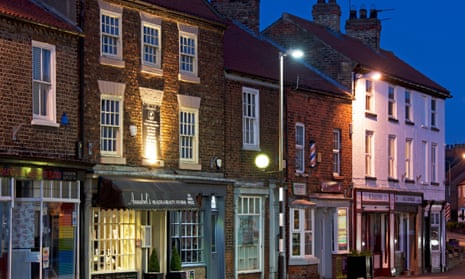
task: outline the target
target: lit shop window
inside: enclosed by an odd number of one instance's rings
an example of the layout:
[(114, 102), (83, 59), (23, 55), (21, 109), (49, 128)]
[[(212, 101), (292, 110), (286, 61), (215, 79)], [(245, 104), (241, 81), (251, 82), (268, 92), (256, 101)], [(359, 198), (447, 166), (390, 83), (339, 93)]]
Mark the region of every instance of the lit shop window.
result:
[(129, 270), (135, 270), (135, 218), (135, 211), (124, 209), (111, 209), (107, 210), (94, 208), (92, 218), (92, 229), (93, 231), (91, 239), (92, 257), (91, 264), (92, 272), (109, 272)]

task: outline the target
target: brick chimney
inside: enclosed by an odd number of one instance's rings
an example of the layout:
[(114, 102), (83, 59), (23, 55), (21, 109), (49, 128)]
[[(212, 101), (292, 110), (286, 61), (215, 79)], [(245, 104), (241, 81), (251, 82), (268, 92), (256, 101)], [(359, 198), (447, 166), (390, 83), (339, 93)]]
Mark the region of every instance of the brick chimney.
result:
[(314, 6), (313, 4), (312, 15), (315, 23), (325, 26), (336, 32), (340, 32), (340, 21), (341, 11), (340, 7), (336, 2), (336, 0), (328, 0), (328, 3), (326, 3), (326, 0), (318, 0), (318, 1)]
[(364, 6), (359, 11), (359, 17), (357, 17), (357, 10), (351, 9), (349, 18), (346, 22), (345, 27), (346, 33), (347, 35), (360, 40), (365, 44), (372, 47), (377, 50), (380, 48), (380, 44), (381, 22), (378, 18), (378, 11), (374, 8), (370, 9), (370, 13), (368, 17), (367, 10)]
[(259, 33), (259, 26), (260, 4), (260, 0), (244, 0), (240, 1), (234, 0), (211, 0), (212, 6), (223, 16), (228, 19), (237, 21), (248, 27), (251, 30), (256, 33)]

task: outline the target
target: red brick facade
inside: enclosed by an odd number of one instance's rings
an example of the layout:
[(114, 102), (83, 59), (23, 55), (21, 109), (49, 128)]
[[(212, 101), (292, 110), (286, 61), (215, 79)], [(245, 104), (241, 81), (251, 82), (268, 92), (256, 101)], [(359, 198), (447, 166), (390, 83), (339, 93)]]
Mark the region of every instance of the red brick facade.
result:
[[(0, 126), (0, 133), (2, 137), (1, 152), (6, 156), (13, 156), (17, 158), (40, 158), (48, 160), (75, 160), (76, 151), (75, 144), (79, 139), (79, 77), (78, 34), (69, 34), (16, 20), (0, 18), (0, 60), (2, 64), (0, 72), (0, 90), (2, 94), (3, 105), (0, 111), (2, 122)], [(32, 41), (50, 44), (56, 47), (56, 115), (57, 123), (56, 127), (37, 125), (32, 125)], [(64, 112), (68, 116), (69, 124), (65, 126), (60, 125), (60, 118)]]

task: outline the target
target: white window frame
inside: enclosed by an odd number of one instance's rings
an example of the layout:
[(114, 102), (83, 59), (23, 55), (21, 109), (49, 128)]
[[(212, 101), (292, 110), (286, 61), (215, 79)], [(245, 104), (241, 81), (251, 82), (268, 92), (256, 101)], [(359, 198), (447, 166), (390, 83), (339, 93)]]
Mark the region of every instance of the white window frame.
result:
[[(100, 37), (100, 63), (102, 64), (119, 67), (124, 67), (123, 54), (123, 40), (122, 33), (123, 35), (122, 24), (122, 14), (123, 8), (118, 6), (112, 5), (101, 0), (99, 0), (100, 12), (99, 25)], [(102, 21), (104, 17), (113, 18), (118, 21), (118, 29), (113, 32), (108, 33), (103, 31), (103, 23)], [(116, 40), (114, 48), (115, 48), (115, 52), (104, 51), (104, 39), (108, 37)]]
[(405, 90), (405, 119), (406, 121), (413, 122), (412, 101), (412, 95), (411, 91), (407, 90)]
[(296, 173), (304, 173), (305, 169), (305, 125), (302, 123), (296, 123), (295, 128), (295, 148), (296, 164), (295, 169)]
[(388, 116), (393, 119), (397, 119), (397, 112), (395, 91), (395, 87), (391, 85), (388, 85)]
[[(290, 234), (289, 239), (289, 255), (290, 259), (309, 259), (315, 256), (315, 240), (314, 227), (315, 223), (314, 210), (312, 207), (305, 207), (303, 208), (290, 208), (289, 211), (290, 216), (289, 221), (289, 230)], [(294, 245), (299, 250), (297, 254), (294, 253)], [(298, 243), (294, 243), (295, 241), (294, 236), (298, 236)], [(310, 250), (312, 251), (307, 251), (307, 245), (311, 245)], [(306, 237), (310, 236), (310, 241), (306, 238)], [(296, 216), (298, 218), (296, 221)]]
[(438, 146), (436, 143), (432, 143), (431, 146), (430, 162), (431, 166), (431, 177), (430, 179), (431, 183), (438, 183)]
[(423, 164), (423, 174), (421, 182), (422, 184), (426, 184), (428, 183), (429, 171), (429, 164), (430, 160), (428, 160), (429, 156), (429, 152), (428, 143), (427, 141), (422, 141), (423, 156), (425, 156), (422, 158)]
[[(179, 40), (178, 39), (179, 47), (179, 80), (189, 82), (195, 83), (199, 83), (200, 79), (198, 75), (198, 27), (180, 24), (178, 22)], [(183, 40), (188, 40), (193, 42), (193, 53), (187, 52), (183, 50)], [(185, 57), (192, 59), (191, 63), (187, 63), (191, 65), (192, 69), (183, 69), (184, 64), (183, 59)]]
[(260, 136), (259, 121), (260, 123), (259, 112), (259, 90), (246, 87), (242, 87), (242, 114), (243, 122), (242, 120), (243, 128), (242, 126), (243, 138), (243, 148), (247, 150), (258, 150), (260, 142), (259, 143)]
[[(132, 209), (110, 209), (92, 208), (91, 226), (92, 230), (91, 238), (92, 256), (91, 273), (94, 274), (105, 272), (109, 273), (113, 272), (132, 271), (136, 269), (136, 249), (134, 248), (136, 244), (136, 211)], [(103, 264), (94, 265), (94, 259)], [(113, 261), (106, 259), (115, 259)]]
[(365, 82), (365, 95), (366, 93), (365, 100), (365, 110), (369, 112), (373, 112), (374, 108), (374, 83), (372, 80), (368, 79), (366, 79)]
[(389, 135), (388, 138), (388, 177), (392, 179), (396, 179), (397, 175), (396, 168), (396, 163), (397, 159), (396, 154), (397, 154), (396, 141), (397, 139), (395, 135)]
[(338, 177), (341, 173), (341, 130), (339, 129), (333, 129), (333, 175)]
[(204, 224), (202, 211), (194, 210), (179, 210), (177, 211), (170, 211), (170, 235), (171, 243), (175, 243), (180, 246), (175, 247), (178, 251), (181, 258), (182, 265), (203, 264), (205, 260), (204, 255), (205, 254), (204, 247), (204, 230), (203, 232)]
[[(162, 38), (161, 19), (152, 16), (142, 12), (140, 13), (141, 21), (141, 63), (142, 71), (153, 74), (161, 75), (163, 72), (161, 68), (161, 64)], [(151, 50), (153, 53), (147, 53), (145, 49)], [(149, 30), (154, 34), (145, 34)], [(148, 55), (151, 59), (146, 59)]]
[[(124, 125), (123, 118), (124, 106), (123, 108), (124, 100), (125, 84), (121, 83), (112, 82), (99, 80), (98, 83), (100, 94), (100, 151), (100, 162), (103, 163), (126, 164), (126, 160), (123, 156), (123, 147)], [(118, 117), (119, 124), (117, 128), (117, 132), (115, 136), (116, 144), (116, 148), (114, 151), (104, 150), (102, 144), (103, 131), (102, 118), (102, 109), (101, 105), (103, 100), (110, 100), (119, 102), (119, 119)]]
[(346, 207), (338, 207), (334, 213), (333, 218), (333, 248), (332, 246), (333, 253), (347, 253), (349, 250), (349, 209)]
[(423, 122), (421, 126), (423, 128), (427, 128), (428, 126), (429, 118), (428, 120), (429, 115), (429, 111), (428, 98), (425, 96), (423, 96), (423, 106), (424, 104), (423, 111)]
[[(201, 166), (199, 163), (199, 118), (200, 98), (198, 97), (183, 95), (178, 94), (179, 112), (179, 167), (183, 169), (200, 170)], [(186, 146), (191, 149), (191, 156), (187, 157), (183, 156), (183, 148), (182, 144), (183, 138), (187, 137), (191, 139), (189, 146)], [(184, 125), (181, 121), (181, 116), (187, 113), (193, 116), (193, 124), (191, 121), (191, 129), (185, 129), (189, 127)], [(190, 133), (185, 133), (187, 130)]]
[[(263, 259), (264, 219), (263, 198), (258, 196), (246, 195), (238, 196), (236, 220), (237, 227), (236, 234), (236, 264), (238, 274), (261, 272), (263, 269)], [(252, 225), (252, 233), (249, 228), (243, 231), (243, 229), (246, 225)], [(244, 234), (251, 239), (248, 241), (244, 241)]]
[(412, 138), (408, 138), (406, 139), (405, 152), (405, 179), (412, 180), (413, 178), (413, 140)]
[(431, 118), (430, 116), (431, 126), (433, 128), (437, 128), (437, 107), (438, 103), (436, 99), (431, 99)]
[(366, 131), (365, 136), (365, 175), (369, 177), (374, 177), (374, 132), (372, 131)]
[[(33, 112), (31, 124), (34, 125), (39, 125), (57, 127), (59, 126), (56, 117), (56, 47), (53, 45), (36, 41), (32, 41), (32, 47), (31, 51), (32, 61), (32, 112)], [(39, 68), (37, 68), (39, 77), (35, 75), (34, 50), (39, 50), (40, 54)], [(50, 53), (49, 61), (44, 61), (44, 50)], [(39, 111), (36, 113), (35, 99), (39, 98), (37, 106)], [(48, 66), (48, 78), (44, 77), (44, 71), (47, 71)], [(36, 87), (39, 87), (38, 91), (42, 94), (36, 93)], [(44, 97), (46, 99), (44, 103), (40, 97)]]

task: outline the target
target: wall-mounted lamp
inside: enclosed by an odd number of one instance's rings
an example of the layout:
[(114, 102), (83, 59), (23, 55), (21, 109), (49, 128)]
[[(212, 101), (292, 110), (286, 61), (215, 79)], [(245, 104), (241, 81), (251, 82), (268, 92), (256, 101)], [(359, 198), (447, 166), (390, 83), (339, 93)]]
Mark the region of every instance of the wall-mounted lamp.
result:
[(259, 154), (258, 154), (255, 159), (255, 165), (259, 168), (264, 170), (268, 167), (270, 162), (269, 157), (265, 154), (261, 154), (263, 153)]
[(130, 136), (135, 137), (137, 134), (137, 126), (133, 124), (132, 124), (128, 126), (130, 127), (129, 128)]
[(217, 209), (216, 198), (215, 194), (213, 193), (211, 194), (211, 198), (210, 205), (212, 210), (216, 210)]
[(355, 73), (354, 75), (354, 79), (357, 80), (362, 78), (376, 80), (380, 80), (382, 78), (382, 74), (381, 73), (376, 71), (372, 71), (364, 74), (360, 73)]
[(213, 157), (211, 160), (211, 168), (216, 168), (217, 170), (221, 169), (222, 165), (222, 159), (217, 157)]

